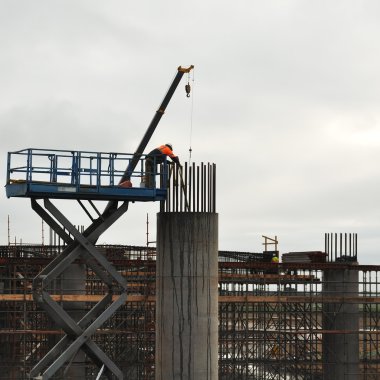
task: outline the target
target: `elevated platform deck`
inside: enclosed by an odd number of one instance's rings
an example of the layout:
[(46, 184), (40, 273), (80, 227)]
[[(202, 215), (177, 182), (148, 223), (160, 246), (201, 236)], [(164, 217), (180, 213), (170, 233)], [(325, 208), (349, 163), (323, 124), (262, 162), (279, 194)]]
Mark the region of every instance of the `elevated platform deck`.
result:
[(13, 197), (41, 198), (64, 199), (100, 200), (108, 201), (113, 200), (123, 201), (127, 200), (132, 201), (158, 201), (165, 200), (167, 191), (165, 189), (130, 187), (132, 188), (124, 188), (117, 186), (91, 186), (87, 185), (77, 186), (61, 183), (15, 181), (6, 185), (6, 194), (8, 198)]
[[(135, 201), (161, 201), (166, 199), (167, 191), (167, 164), (157, 166), (158, 170), (153, 173), (145, 173), (145, 156), (141, 156), (135, 171), (130, 173), (132, 187), (125, 188), (118, 185), (121, 178), (133, 157), (134, 154), (73, 151), (36, 149), (29, 148), (24, 150), (8, 153), (6, 193), (8, 198), (14, 197), (65, 199)], [(153, 177), (155, 185), (153, 188), (145, 188), (144, 181), (147, 174)]]

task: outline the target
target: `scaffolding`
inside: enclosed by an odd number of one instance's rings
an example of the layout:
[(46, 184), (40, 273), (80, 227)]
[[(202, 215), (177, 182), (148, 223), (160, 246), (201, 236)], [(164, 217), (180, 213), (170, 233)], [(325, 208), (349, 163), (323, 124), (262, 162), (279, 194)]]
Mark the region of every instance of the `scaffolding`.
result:
[[(334, 361), (334, 353), (330, 353), (325, 341), (354, 336), (358, 337), (358, 372), (356, 378), (366, 380), (378, 379), (380, 372), (380, 266), (354, 265), (350, 262), (300, 263), (271, 264), (263, 261), (261, 253), (231, 252), (219, 251), (219, 379), (326, 379), (327, 353), (329, 362)], [(64, 248), (59, 246), (18, 246), (0, 246), (0, 379), (28, 379), (29, 372), (64, 335), (38, 305), (32, 299), (32, 279)], [(155, 249), (151, 247), (117, 246), (96, 246), (128, 282), (128, 300), (93, 334), (92, 339), (122, 371), (125, 378), (146, 380), (154, 378), (155, 330)], [(58, 276), (49, 290), (54, 300), (61, 305), (77, 302), (87, 311), (104, 296), (106, 288), (90, 268), (86, 267), (85, 293), (81, 294), (71, 294), (69, 289), (63, 289)], [(349, 271), (357, 274), (357, 294), (329, 293), (329, 274), (340, 271)], [(348, 305), (357, 310), (358, 324), (356, 330), (332, 329), (328, 322), (334, 321), (335, 313)], [(82, 363), (75, 363), (84, 367), (87, 379), (94, 379), (100, 370), (84, 355)], [(64, 378), (63, 367), (53, 378)]]

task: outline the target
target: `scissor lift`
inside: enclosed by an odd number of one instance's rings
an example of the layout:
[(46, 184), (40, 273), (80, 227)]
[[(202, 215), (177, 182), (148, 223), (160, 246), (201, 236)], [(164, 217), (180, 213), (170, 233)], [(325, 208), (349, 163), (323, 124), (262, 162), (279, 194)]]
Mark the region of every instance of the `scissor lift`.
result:
[[(55, 231), (66, 244), (65, 248), (33, 281), (33, 298), (63, 330), (65, 335), (30, 372), (30, 379), (50, 379), (65, 365), (69, 366), (79, 350), (83, 350), (99, 368), (105, 369), (104, 374), (109, 378), (123, 379), (122, 372), (91, 338), (96, 331), (126, 300), (127, 280), (118, 273), (110, 262), (97, 250), (95, 245), (100, 236), (127, 211), (129, 202), (142, 201), (162, 201), (166, 199), (167, 189), (167, 164), (154, 165), (154, 173), (145, 173), (145, 157), (143, 153), (183, 75), (190, 72), (194, 67), (183, 68), (180, 66), (160, 106), (156, 112), (135, 153), (129, 154), (58, 150), (28, 149), (8, 153), (6, 193), (8, 197), (30, 198), (33, 210)], [(107, 294), (77, 323), (49, 293), (49, 288), (55, 279), (79, 258), (107, 285)], [(90, 226), (81, 233), (52, 202), (51, 199), (76, 200), (91, 220)], [(143, 179), (145, 175), (153, 176), (154, 188), (145, 188)], [(99, 212), (93, 201), (108, 201), (103, 212)], [(98, 216), (94, 219), (85, 204), (86, 200)], [(191, 91), (188, 83), (186, 87), (187, 97)]]
[[(33, 281), (33, 299), (41, 306), (66, 334), (59, 342), (31, 371), (30, 378), (49, 379), (81, 349), (100, 367), (104, 366), (109, 377), (123, 378), (121, 371), (90, 338), (96, 331), (126, 300), (127, 284), (125, 278), (118, 273), (110, 262), (96, 249), (95, 244), (101, 234), (126, 212), (130, 201), (160, 201), (166, 198), (167, 168), (165, 164), (158, 167), (159, 172), (149, 173), (156, 179), (154, 188), (145, 188), (143, 179), (146, 174), (144, 170), (145, 155), (140, 157), (136, 166), (137, 170), (131, 171), (129, 176), (132, 187), (124, 188), (119, 185), (119, 180), (135, 155), (129, 154), (33, 149), (26, 149), (8, 154), (8, 165), (6, 191), (7, 197), (26, 197), (31, 199), (32, 208), (63, 240), (67, 245), (62, 254), (52, 261)], [(90, 310), (80, 321), (76, 322), (48, 292), (49, 287), (66, 269), (78, 259), (83, 260), (107, 286), (107, 291), (103, 299)], [(82, 234), (53, 203), (50, 199), (63, 199), (76, 200), (91, 219), (91, 225)], [(108, 204), (104, 212), (100, 213), (93, 200), (109, 200)], [(96, 213), (98, 217), (94, 219), (85, 204), (86, 200)]]

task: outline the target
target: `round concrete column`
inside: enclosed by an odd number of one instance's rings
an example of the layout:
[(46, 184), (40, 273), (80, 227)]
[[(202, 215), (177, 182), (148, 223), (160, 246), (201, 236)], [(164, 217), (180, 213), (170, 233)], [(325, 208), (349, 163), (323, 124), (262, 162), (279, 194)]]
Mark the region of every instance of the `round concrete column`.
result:
[(218, 376), (218, 216), (214, 213), (184, 212), (158, 213), (157, 229), (156, 307), (156, 380), (178, 379), (185, 380), (216, 380)]
[[(324, 303), (323, 308), (323, 330), (331, 330), (331, 333), (327, 333), (323, 334), (323, 358), (324, 380), (355, 380), (359, 378), (359, 309), (357, 303), (343, 302), (333, 303)], [(358, 271), (353, 269), (330, 269), (324, 271), (323, 288), (323, 296), (330, 297), (358, 297)], [(357, 262), (350, 265), (357, 265)]]

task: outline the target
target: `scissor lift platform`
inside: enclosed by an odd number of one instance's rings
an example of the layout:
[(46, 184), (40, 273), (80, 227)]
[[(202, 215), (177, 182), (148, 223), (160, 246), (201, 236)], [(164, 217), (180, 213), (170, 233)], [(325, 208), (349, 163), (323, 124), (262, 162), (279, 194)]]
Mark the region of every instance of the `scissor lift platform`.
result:
[[(130, 201), (165, 201), (167, 190), (167, 164), (153, 165), (153, 173), (145, 173), (145, 156), (141, 154), (110, 153), (79, 151), (35, 149), (30, 148), (8, 153), (6, 191), (7, 197), (19, 197), (30, 198), (33, 210), (55, 231), (66, 244), (65, 250), (33, 279), (33, 298), (66, 334), (32, 369), (29, 375), (34, 379), (50, 379), (75, 356), (79, 349), (83, 350), (99, 368), (105, 368), (105, 374), (110, 379), (123, 379), (122, 372), (91, 338), (97, 330), (127, 299), (127, 281), (95, 247), (95, 243), (103, 233), (127, 211)], [(108, 291), (101, 300), (85, 314), (80, 321), (76, 321), (49, 293), (52, 283), (78, 259), (84, 260), (87, 266), (101, 279)], [(91, 224), (81, 233), (51, 201), (51, 199), (65, 199), (78, 201), (91, 220)], [(94, 205), (93, 200), (109, 201), (102, 214)], [(86, 199), (96, 212), (98, 217), (94, 218), (81, 201)], [(144, 184), (147, 174), (152, 188), (145, 188)], [(123, 181), (127, 178), (128, 187), (123, 187)], [(41, 206), (39, 199), (44, 199)]]
[(165, 200), (167, 192), (167, 175), (166, 164), (159, 168), (160, 172), (150, 173), (156, 179), (154, 188), (144, 188), (145, 166), (145, 156), (142, 155), (136, 168), (131, 174), (132, 187), (126, 188), (119, 186), (119, 181), (134, 154), (78, 151), (34, 149), (31, 148), (8, 153), (8, 158), (6, 192), (7, 197), (20, 197), (37, 198), (121, 201), (160, 201)]

